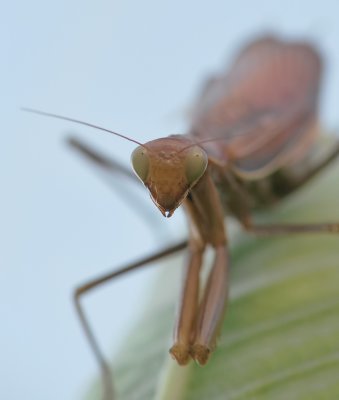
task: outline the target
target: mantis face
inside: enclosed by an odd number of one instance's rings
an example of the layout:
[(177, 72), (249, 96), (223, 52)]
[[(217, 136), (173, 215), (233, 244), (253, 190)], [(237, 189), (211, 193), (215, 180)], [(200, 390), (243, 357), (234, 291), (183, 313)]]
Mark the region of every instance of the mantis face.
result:
[(186, 197), (193, 186), (197, 183), (204, 173), (208, 164), (208, 158), (206, 152), (200, 147), (194, 144), (188, 139), (177, 136), (164, 138), (151, 141), (142, 146), (137, 147), (133, 152), (131, 158), (133, 168), (137, 176), (147, 188), (154, 203), (165, 217), (170, 217), (176, 209)]

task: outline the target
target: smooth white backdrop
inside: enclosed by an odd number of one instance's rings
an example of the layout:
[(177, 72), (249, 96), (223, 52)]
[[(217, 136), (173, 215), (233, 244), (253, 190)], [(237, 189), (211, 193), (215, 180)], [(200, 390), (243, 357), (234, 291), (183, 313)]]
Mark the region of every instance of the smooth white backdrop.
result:
[[(2, 5), (0, 20), (1, 61), (0, 66), (1, 93), (0, 244), (0, 398), (8, 400), (79, 400), (98, 371), (82, 335), (71, 304), (71, 293), (75, 285), (113, 266), (121, 265), (185, 236), (185, 222), (179, 211), (169, 220), (165, 220), (155, 208), (142, 188), (129, 194), (133, 207), (111, 190), (89, 166), (67, 148), (65, 138), (72, 132), (127, 164), (133, 145), (108, 135), (78, 126), (21, 112), (20, 106), (34, 107), (96, 123), (145, 141), (172, 133), (185, 133), (191, 103), (202, 82), (209, 74), (223, 67), (242, 43), (262, 33), (273, 32), (293, 38), (309, 38), (319, 44), (327, 60), (321, 111), (323, 124), (331, 130), (339, 126), (338, 106), (339, 102), (339, 4), (336, 0), (279, 2), (268, 0), (246, 1), (131, 1), (13, 1)], [(90, 296), (86, 303), (106, 353), (116, 352), (134, 317), (142, 308), (142, 298), (150, 286), (152, 272), (145, 270)]]

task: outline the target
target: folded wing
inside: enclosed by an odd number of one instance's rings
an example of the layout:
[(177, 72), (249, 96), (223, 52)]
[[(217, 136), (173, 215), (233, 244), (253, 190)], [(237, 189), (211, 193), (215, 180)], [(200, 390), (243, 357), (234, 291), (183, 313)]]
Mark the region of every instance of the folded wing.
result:
[(212, 137), (218, 140), (205, 145), (211, 149), (214, 145), (214, 153), (221, 159), (229, 158), (235, 173), (248, 179), (257, 179), (302, 156), (313, 142), (316, 130), (318, 97), (322, 68), (322, 60), (317, 51), (309, 44), (300, 42), (288, 43), (273, 37), (265, 37), (250, 44), (239, 54), (229, 71), (213, 78), (207, 83), (196, 105), (193, 115), (191, 134), (198, 136), (201, 141)]

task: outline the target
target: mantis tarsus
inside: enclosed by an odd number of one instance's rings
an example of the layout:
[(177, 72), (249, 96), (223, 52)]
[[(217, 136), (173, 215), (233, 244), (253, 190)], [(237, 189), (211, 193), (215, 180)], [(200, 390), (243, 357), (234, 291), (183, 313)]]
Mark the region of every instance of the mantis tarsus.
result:
[[(115, 399), (111, 372), (101, 352), (81, 306), (80, 299), (84, 293), (118, 276), (188, 247), (188, 259), (174, 332), (174, 343), (170, 350), (172, 357), (181, 365), (186, 365), (191, 358), (201, 365), (206, 363), (216, 344), (216, 339), (227, 302), (229, 264), (227, 238), (224, 222), (224, 215), (233, 215), (246, 230), (255, 234), (317, 233), (339, 233), (339, 223), (271, 225), (256, 225), (251, 218), (253, 210), (273, 204), (305, 183), (339, 155), (339, 145), (337, 141), (320, 161), (313, 162), (313, 154), (319, 143), (317, 114), (318, 98), (322, 68), (322, 60), (316, 49), (307, 43), (297, 42), (287, 42), (268, 36), (256, 40), (242, 50), (229, 70), (208, 81), (196, 105), (189, 133), (155, 140), (143, 144), (122, 135), (117, 134), (140, 145), (132, 153), (132, 163), (135, 173), (147, 188), (154, 203), (165, 217), (170, 217), (179, 205), (183, 204), (188, 218), (190, 230), (189, 239), (146, 258), (91, 281), (77, 288), (74, 299), (83, 328), (101, 368), (105, 400)], [(99, 154), (78, 140), (73, 139), (70, 144), (93, 162), (98, 163), (105, 169), (122, 172), (131, 175), (125, 168)], [(208, 280), (200, 297), (199, 275), (206, 246), (213, 247), (214, 259)], [(63, 119), (115, 133), (82, 121), (34, 110), (27, 110), (41, 114)]]

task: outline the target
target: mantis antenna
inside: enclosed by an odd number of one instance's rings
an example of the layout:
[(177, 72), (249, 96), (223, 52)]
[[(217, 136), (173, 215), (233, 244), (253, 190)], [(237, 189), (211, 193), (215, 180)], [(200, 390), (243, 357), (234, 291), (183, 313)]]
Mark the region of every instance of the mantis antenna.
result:
[(141, 143), (136, 140), (129, 137), (113, 131), (93, 124), (83, 121), (68, 117), (52, 113), (46, 112), (39, 110), (23, 107), (20, 109), (23, 111), (32, 113), (44, 116), (58, 119), (68, 121), (86, 126), (103, 131), (107, 132), (124, 139), (135, 143), (143, 147), (145, 147), (145, 145)]

